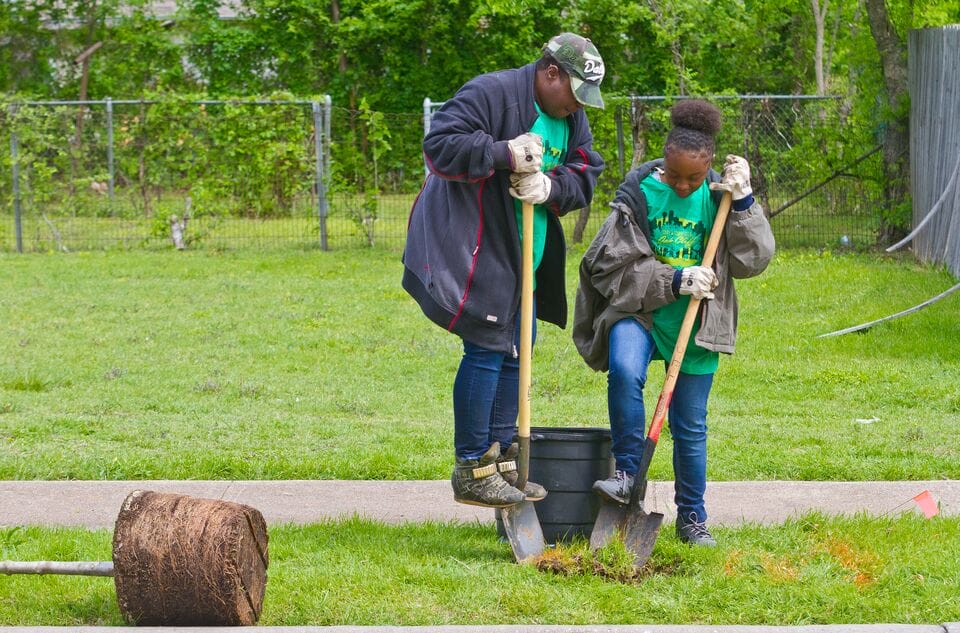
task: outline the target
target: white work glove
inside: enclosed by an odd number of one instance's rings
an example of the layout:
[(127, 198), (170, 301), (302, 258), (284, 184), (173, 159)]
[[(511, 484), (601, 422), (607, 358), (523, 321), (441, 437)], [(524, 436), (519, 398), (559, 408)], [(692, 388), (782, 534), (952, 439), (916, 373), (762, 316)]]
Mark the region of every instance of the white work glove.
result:
[(713, 299), (714, 295), (712, 291), (718, 284), (718, 280), (715, 273), (712, 268), (701, 266), (691, 266), (682, 269), (680, 286), (679, 290), (680, 294), (689, 295), (698, 300), (707, 299)]
[(722, 173), (722, 178), (721, 182), (731, 190), (733, 200), (741, 200), (752, 194), (752, 188), (750, 182), (750, 167), (748, 163), (744, 158), (732, 154), (727, 156)]
[(540, 171), (542, 163), (543, 147), (542, 139), (539, 135), (529, 132), (507, 141), (511, 170), (517, 173), (528, 173)]
[(546, 202), (552, 189), (552, 182), (549, 176), (540, 171), (530, 173), (511, 173), (510, 178), (511, 186), (509, 190), (510, 195), (517, 199), (532, 204), (542, 204)]

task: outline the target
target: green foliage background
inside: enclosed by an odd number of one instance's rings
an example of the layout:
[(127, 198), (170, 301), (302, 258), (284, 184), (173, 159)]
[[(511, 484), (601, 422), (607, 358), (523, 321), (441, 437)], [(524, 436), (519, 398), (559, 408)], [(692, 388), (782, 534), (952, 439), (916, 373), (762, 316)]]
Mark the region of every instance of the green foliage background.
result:
[[(257, 98), (317, 100), (329, 94), (337, 110), (332, 185), (338, 191), (369, 196), (386, 190), (415, 192), (422, 178), (420, 113), (425, 98), (443, 101), (475, 74), (532, 62), (545, 40), (567, 29), (593, 38), (609, 68), (603, 91), (610, 105), (629, 95), (814, 94), (815, 21), (809, 3), (798, 0), (639, 1), (581, 0), (560, 5), (542, 0), (333, 0), (236, 0), (234, 14), (222, 15), (219, 0), (177, 0), (175, 15), (157, 17), (148, 0), (38, 0), (0, 3), (0, 91), (7, 104), (25, 100), (78, 99), (84, 68), (75, 59), (95, 43), (103, 44), (89, 58), (87, 99), (151, 99), (162, 103), (130, 114), (117, 126), (122, 184), (139, 190), (139, 198), (124, 207), (150, 217), (168, 194), (190, 194), (203, 214), (266, 217), (288, 217), (298, 196), (309, 195), (311, 136), (309, 112), (239, 106), (203, 113), (193, 100)], [(831, 2), (825, 19), (824, 68), (826, 93), (838, 98), (837, 107), (823, 111), (820, 129), (787, 131), (791, 148), (783, 163), (802, 175), (837, 169), (876, 144), (893, 113), (885, 111), (880, 61), (863, 3)], [(33, 202), (70, 207), (72, 215), (116, 214), (75, 194), (105, 176), (97, 136), (103, 128), (89, 122), (73, 147), (63, 147), (77, 120), (76, 108), (44, 113), (12, 112), (5, 106), (0, 114), (0, 130), (16, 129), (23, 138), (23, 153)], [(888, 0), (887, 9), (901, 38), (912, 28), (960, 22), (960, 6), (953, 0)], [(613, 107), (588, 113), (609, 167), (599, 194), (611, 193), (620, 178)], [(899, 201), (874, 211), (886, 224), (907, 224), (910, 205)], [(359, 224), (376, 214), (370, 197), (353, 212)], [(2, 173), (0, 196), (8, 198), (10, 177)], [(70, 200), (55, 190), (69, 178)]]
[[(137, 98), (150, 91), (205, 94), (222, 97), (288, 92), (295, 95), (330, 94), (336, 103), (349, 103), (354, 110), (365, 96), (371, 109), (392, 112), (417, 112), (425, 96), (440, 99), (453, 94), (462, 83), (478, 73), (528, 63), (551, 35), (567, 29), (593, 38), (609, 67), (604, 89), (612, 94), (742, 93), (814, 93), (814, 19), (808, 3), (797, 0), (720, 0), (708, 3), (683, 0), (679, 2), (582, 0), (561, 5), (543, 0), (338, 0), (330, 3), (307, 0), (237, 0), (236, 15), (221, 19), (218, 0), (178, 0), (174, 17), (156, 20), (148, 0), (40, 0), (0, 4), (0, 30), (9, 44), (1, 49), (0, 92), (46, 98), (77, 98), (81, 71), (74, 58), (97, 41), (104, 45), (90, 57), (89, 98)], [(835, 1), (828, 6), (825, 68), (830, 93), (843, 94), (852, 87), (858, 99), (870, 101), (880, 89), (878, 59), (862, 5)], [(949, 0), (888, 0), (887, 7), (901, 37), (908, 29), (960, 22), (960, 6)]]

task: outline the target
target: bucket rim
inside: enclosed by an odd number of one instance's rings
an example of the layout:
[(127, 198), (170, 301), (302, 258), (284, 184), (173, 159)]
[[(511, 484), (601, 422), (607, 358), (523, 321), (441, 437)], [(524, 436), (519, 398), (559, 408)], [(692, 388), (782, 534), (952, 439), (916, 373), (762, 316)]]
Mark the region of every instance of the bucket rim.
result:
[(611, 439), (612, 435), (609, 427), (559, 427), (534, 426), (530, 427), (531, 441), (557, 440), (574, 441), (584, 441), (590, 439)]

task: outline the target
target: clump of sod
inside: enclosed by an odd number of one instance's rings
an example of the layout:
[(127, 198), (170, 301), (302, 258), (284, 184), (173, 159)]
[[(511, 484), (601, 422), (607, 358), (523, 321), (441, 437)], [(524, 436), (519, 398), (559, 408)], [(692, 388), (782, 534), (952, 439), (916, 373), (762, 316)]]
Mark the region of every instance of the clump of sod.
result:
[(544, 551), (535, 561), (536, 568), (543, 572), (567, 576), (593, 576), (616, 582), (627, 584), (635, 584), (656, 573), (670, 573), (673, 566), (655, 563), (651, 560), (641, 567), (635, 567), (633, 554), (628, 550), (621, 539), (613, 539), (601, 548), (591, 552), (589, 544), (585, 539), (576, 539), (568, 544), (560, 543)]

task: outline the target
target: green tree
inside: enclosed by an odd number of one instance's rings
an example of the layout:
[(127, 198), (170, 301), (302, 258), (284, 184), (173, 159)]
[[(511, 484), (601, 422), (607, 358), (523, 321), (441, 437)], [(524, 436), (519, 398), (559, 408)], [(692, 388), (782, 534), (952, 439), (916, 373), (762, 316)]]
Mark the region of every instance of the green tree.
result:
[(57, 57), (51, 31), (45, 27), (42, 12), (44, 3), (10, 2), (0, 2), (0, 79), (0, 89), (7, 93), (48, 94), (53, 88), (53, 62)]
[(883, 149), (885, 184), (885, 195), (890, 209), (883, 218), (882, 237), (890, 240), (904, 223), (909, 205), (909, 95), (907, 83), (907, 58), (905, 40), (895, 29), (885, 0), (865, 0), (871, 32), (876, 43), (881, 65), (885, 97), (886, 123), (883, 136)]
[(181, 63), (182, 47), (171, 36), (169, 31), (173, 26), (173, 22), (162, 22), (152, 17), (150, 0), (128, 0), (125, 11), (118, 11), (112, 16), (111, 25), (100, 34), (104, 45), (91, 57), (89, 93), (93, 98), (104, 98), (108, 96), (115, 98), (135, 99), (150, 91), (161, 89), (181, 91), (189, 91), (193, 86)]
[(906, 36), (909, 29), (940, 25), (960, 20), (960, 7), (955, 1), (929, 0), (922, 2), (887, 0), (864, 0), (871, 33), (874, 39), (882, 73), (884, 104), (883, 151), (886, 198), (889, 206), (883, 217), (882, 238), (890, 240), (903, 232), (903, 227), (908, 225), (910, 216), (909, 149), (909, 101)]

